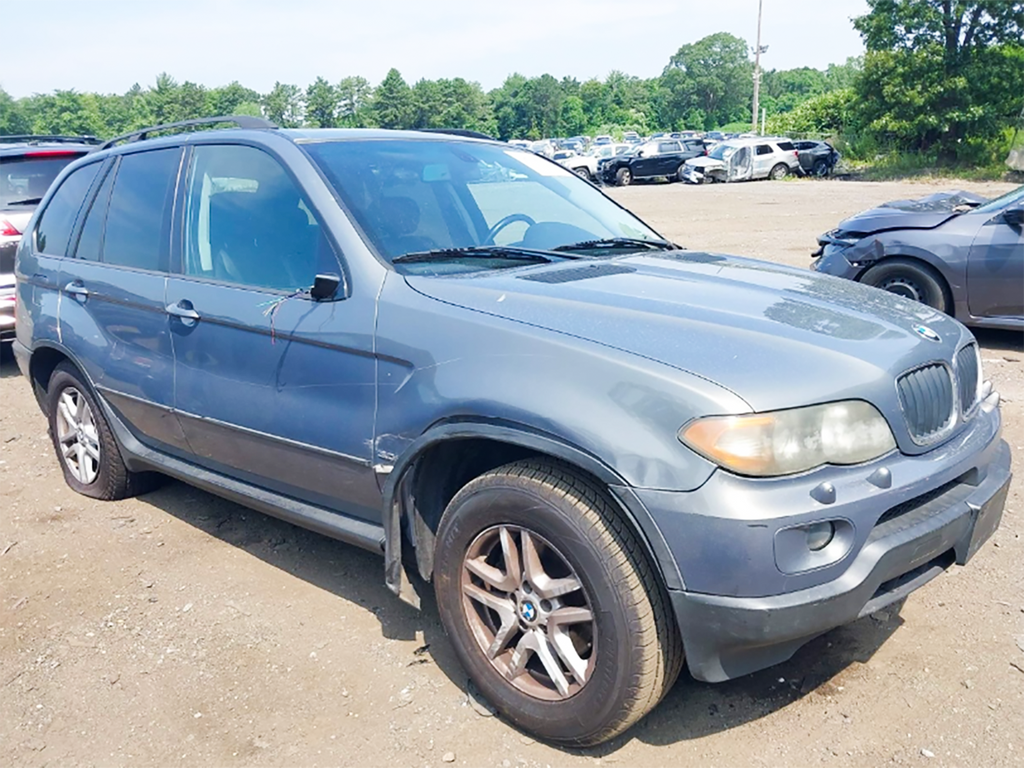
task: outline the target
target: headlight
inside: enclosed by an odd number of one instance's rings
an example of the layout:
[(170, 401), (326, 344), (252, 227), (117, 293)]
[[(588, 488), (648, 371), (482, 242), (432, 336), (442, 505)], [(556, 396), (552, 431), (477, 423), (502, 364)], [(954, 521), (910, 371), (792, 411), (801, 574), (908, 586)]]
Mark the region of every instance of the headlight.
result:
[(848, 465), (872, 460), (894, 449), (895, 441), (887, 422), (874, 406), (862, 401), (845, 401), (829, 404), (781, 411), (733, 416), (709, 417), (694, 420), (680, 429), (678, 436), (681, 442), (715, 463), (739, 474), (757, 476), (777, 476), (801, 472), (826, 464)]

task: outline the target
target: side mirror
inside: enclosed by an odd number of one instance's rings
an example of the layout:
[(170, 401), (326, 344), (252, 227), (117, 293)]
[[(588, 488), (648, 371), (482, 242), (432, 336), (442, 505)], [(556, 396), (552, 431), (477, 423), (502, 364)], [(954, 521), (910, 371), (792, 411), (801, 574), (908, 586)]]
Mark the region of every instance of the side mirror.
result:
[(318, 301), (324, 301), (332, 299), (335, 295), (341, 280), (339, 275), (331, 273), (316, 274), (313, 285), (310, 290), (310, 295), (313, 300)]
[(1024, 207), (1019, 206), (1006, 209), (1003, 213), (1002, 218), (1005, 223), (1013, 227), (1024, 227)]

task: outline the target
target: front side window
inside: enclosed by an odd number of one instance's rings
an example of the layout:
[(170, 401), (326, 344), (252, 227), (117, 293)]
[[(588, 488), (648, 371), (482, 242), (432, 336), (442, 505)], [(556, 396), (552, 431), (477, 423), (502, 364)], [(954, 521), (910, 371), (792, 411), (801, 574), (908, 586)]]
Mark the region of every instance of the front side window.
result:
[(544, 250), (591, 240), (624, 237), (660, 240), (656, 233), (589, 184), (561, 166), (527, 152), (500, 145), (475, 142), (424, 140), (350, 140), (308, 143), (303, 146), (324, 173), (377, 251), (388, 261), (400, 255), (436, 249), (454, 249), (497, 244)]
[(340, 273), (339, 263), (305, 196), (277, 160), (259, 149), (237, 145), (202, 145), (195, 148), (189, 180), (184, 247), (184, 272), (188, 275), (263, 289), (292, 292), (312, 286), (318, 273)]
[(180, 160), (181, 150), (177, 147), (124, 155), (120, 159), (109, 200), (105, 230), (103, 236), (102, 260), (106, 263), (139, 269), (166, 271), (168, 262), (172, 202)]
[(36, 248), (43, 253), (60, 256), (65, 255), (72, 230), (87, 193), (95, 178), (101, 163), (92, 163), (76, 170), (69, 175), (54, 194), (40, 216), (35, 232), (35, 240)]

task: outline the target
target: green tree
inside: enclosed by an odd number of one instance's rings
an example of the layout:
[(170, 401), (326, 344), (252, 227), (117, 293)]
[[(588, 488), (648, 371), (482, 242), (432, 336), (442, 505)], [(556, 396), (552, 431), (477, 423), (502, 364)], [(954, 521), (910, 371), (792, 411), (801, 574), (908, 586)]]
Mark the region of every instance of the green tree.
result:
[(274, 88), (261, 99), (262, 107), (267, 119), (285, 128), (292, 128), (300, 126), (302, 122), (302, 93), (298, 86), (276, 82)]
[(933, 152), (943, 161), (972, 160), (987, 152), (1020, 110), (1024, 77), (1024, 4), (1007, 0), (985, 0), (980, 2), (943, 0), (868, 0), (869, 12), (854, 21), (867, 46), (863, 72), (858, 79), (856, 117), (865, 132), (879, 142), (901, 148)]
[(381, 83), (376, 89), (373, 108), (377, 124), (382, 128), (395, 129), (409, 128), (415, 118), (415, 107), (412, 91), (397, 69), (391, 68)]
[(254, 116), (259, 116), (258, 107), (260, 96), (258, 92), (243, 86), (236, 80), (227, 85), (213, 89), (209, 91), (210, 110), (215, 116), (239, 114), (251, 114), (250, 112), (240, 113), (239, 110), (242, 105), (257, 105), (257, 112)]
[(681, 116), (696, 110), (703, 114), (703, 128), (709, 129), (738, 120), (749, 119), (753, 68), (748, 56), (746, 41), (727, 33), (720, 32), (708, 36), (694, 43), (683, 45), (671, 59), (662, 76), (663, 87), (667, 92), (669, 106)]
[(335, 127), (338, 121), (338, 95), (335, 87), (322, 77), (317, 77), (316, 81), (307, 88), (305, 98), (305, 118), (314, 127), (326, 128)]
[(4, 89), (0, 88), (0, 135), (17, 135), (29, 133), (31, 129), (31, 122), (24, 110), (24, 106), (18, 101), (14, 100)]
[(343, 78), (336, 87), (339, 100), (339, 125), (347, 127), (369, 127), (372, 123), (372, 108), (373, 88), (365, 78), (358, 76)]

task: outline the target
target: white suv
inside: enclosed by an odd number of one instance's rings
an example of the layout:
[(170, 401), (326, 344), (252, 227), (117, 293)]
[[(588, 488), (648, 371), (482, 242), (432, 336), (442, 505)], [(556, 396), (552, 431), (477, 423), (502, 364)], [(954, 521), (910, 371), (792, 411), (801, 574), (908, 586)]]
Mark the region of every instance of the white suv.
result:
[(682, 175), (684, 180), (691, 183), (725, 182), (761, 179), (780, 179), (799, 170), (799, 153), (790, 139), (774, 137), (754, 137), (729, 140), (717, 144), (708, 155), (692, 158), (686, 162)]

